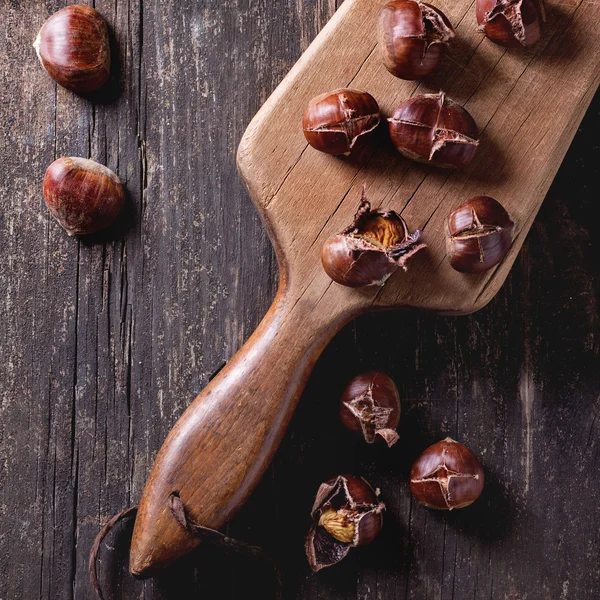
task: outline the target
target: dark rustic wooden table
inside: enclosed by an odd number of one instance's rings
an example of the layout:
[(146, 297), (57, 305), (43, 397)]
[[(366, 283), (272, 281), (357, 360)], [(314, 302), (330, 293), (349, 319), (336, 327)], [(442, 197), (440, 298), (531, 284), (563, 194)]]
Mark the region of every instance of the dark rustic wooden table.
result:
[[(112, 23), (119, 66), (109, 92), (92, 103), (55, 86), (38, 64), (31, 43), (45, 18), (64, 4), (56, 0), (0, 0), (0, 303), (0, 599), (91, 599), (86, 560), (96, 532), (110, 516), (137, 501), (155, 455), (172, 424), (217, 369), (234, 354), (265, 313), (276, 288), (277, 270), (268, 239), (235, 171), (234, 150), (249, 120), (335, 10), (336, 0), (122, 1), (97, 0), (94, 4)], [(349, 325), (327, 348), (312, 376), (288, 435), (258, 490), (228, 528), (230, 534), (265, 547), (280, 561), (286, 599), (458, 599), (584, 600), (597, 598), (600, 584), (600, 480), (597, 461), (600, 445), (599, 292), (600, 104), (596, 96), (509, 279), (498, 297), (485, 309), (471, 317), (445, 318), (393, 313), (366, 316)], [(125, 576), (130, 523), (113, 530), (100, 552), (100, 574), (108, 599), (272, 598), (270, 574), (246, 560), (204, 547), (151, 582), (140, 583)], [(381, 489), (388, 508), (381, 538), (336, 567), (312, 576), (302, 553), (312, 499), (320, 481), (345, 470), (360, 473)], [(131, 198), (128, 213), (110, 233), (88, 240), (69, 239), (44, 209), (40, 185), (46, 166), (60, 155), (90, 156), (114, 169), (125, 182)], [(433, 513), (412, 502), (406, 478), (412, 461), (424, 447), (448, 434), (467, 444), (482, 460), (488, 481), (482, 498), (470, 508), (448, 514)], [(339, 429), (336, 401), (347, 380), (358, 371), (376, 368), (389, 372), (397, 382), (403, 399), (400, 443), (392, 451), (351, 443)]]

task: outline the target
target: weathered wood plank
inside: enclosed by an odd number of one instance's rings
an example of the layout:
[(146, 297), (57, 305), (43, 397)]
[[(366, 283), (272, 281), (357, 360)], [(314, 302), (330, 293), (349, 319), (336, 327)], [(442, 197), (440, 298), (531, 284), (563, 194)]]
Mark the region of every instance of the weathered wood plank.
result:
[[(595, 29), (597, 6), (577, 1), (566, 11), (551, 2), (544, 39), (530, 52), (501, 51), (481, 37), (471, 41), (467, 54), (488, 60), (477, 87), (461, 101), (474, 108), (483, 134), (482, 149), (469, 167), (453, 173), (424, 167), (401, 157), (383, 137), (353, 158), (344, 161), (309, 148), (298, 122), (312, 96), (332, 87), (355, 87), (373, 92), (385, 116), (415, 89), (464, 88), (473, 77), (469, 69), (451, 65), (423, 83), (400, 81), (386, 72), (376, 48), (375, 34), (378, 17), (385, 0), (347, 0), (287, 75), (249, 125), (239, 145), (237, 159), (239, 171), (266, 226), (278, 256), (281, 282), (277, 296), (261, 325), (218, 377), (199, 394), (170, 432), (155, 461), (140, 501), (130, 554), (131, 572), (147, 578), (197, 546), (200, 540), (181, 527), (165, 508), (173, 491), (177, 491), (194, 521), (220, 529), (248, 498), (273, 458), (316, 359), (335, 333), (352, 318), (374, 308), (415, 308), (437, 313), (458, 315), (472, 312), (489, 303), (503, 283), (600, 82), (600, 40)], [(352, 221), (363, 184), (376, 206), (394, 209), (421, 231), (428, 251), (419, 253), (408, 272), (392, 278), (381, 288), (353, 290), (333, 283), (321, 266), (321, 248), (327, 238)], [(452, 269), (446, 256), (445, 225), (449, 212), (469, 198), (485, 192), (500, 200), (515, 221), (515, 239), (504, 261), (481, 277), (466, 277)], [(459, 32), (477, 29), (469, 0), (453, 4)], [(581, 53), (577, 40), (585, 39), (589, 51)]]
[[(274, 264), (267, 238), (235, 172), (234, 152), (245, 125), (332, 13), (335, 3), (284, 0), (251, 2), (95, 2), (112, 24), (121, 50), (123, 90), (116, 102), (94, 106), (53, 86), (39, 66), (30, 44), (44, 18), (63, 3), (0, 0), (0, 31), (0, 359), (0, 598), (90, 598), (85, 562), (94, 536), (108, 517), (138, 499), (153, 458), (169, 428), (212, 372), (236, 351), (266, 311), (274, 289)], [(287, 598), (314, 600), (378, 598), (593, 598), (600, 583), (598, 544), (600, 486), (595, 477), (600, 437), (598, 429), (598, 230), (594, 217), (598, 197), (600, 102), (596, 97), (506, 285), (489, 308), (468, 318), (450, 319), (391, 313), (365, 316), (346, 328), (332, 343), (319, 362), (275, 462), (249, 503), (228, 527), (233, 535), (264, 545), (281, 559)], [(113, 167), (126, 182), (134, 212), (130, 227), (105, 244), (84, 244), (68, 239), (44, 210), (40, 192), (43, 169), (60, 153), (88, 155)], [(383, 490), (389, 509), (381, 539), (336, 568), (312, 577), (301, 552), (312, 497), (320, 480), (347, 468), (364, 473)], [(439, 516), (411, 504), (406, 478), (412, 460), (425, 445), (447, 433), (457, 436), (481, 456), (489, 483), (481, 503), (462, 513)], [(349, 445), (337, 427), (336, 400), (347, 379), (359, 369), (384, 368), (397, 380), (403, 397), (402, 441), (392, 452)], [(148, 598), (236, 597), (268, 582), (242, 562), (227, 564), (212, 553), (200, 551), (153, 583), (132, 582), (122, 570), (109, 580), (115, 598)], [(121, 545), (113, 564), (105, 547), (100, 557), (103, 577), (127, 558), (124, 533), (107, 540)]]

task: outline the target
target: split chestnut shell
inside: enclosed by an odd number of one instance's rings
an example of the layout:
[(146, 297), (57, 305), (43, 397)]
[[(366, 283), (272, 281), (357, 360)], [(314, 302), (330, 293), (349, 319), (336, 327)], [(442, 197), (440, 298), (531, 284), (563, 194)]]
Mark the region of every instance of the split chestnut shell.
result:
[(343, 425), (349, 430), (362, 436), (366, 442), (372, 444), (378, 439), (384, 440), (390, 448), (398, 441), (399, 437), (396, 431), (400, 420), (401, 405), (398, 390), (393, 380), (385, 373), (378, 371), (371, 371), (354, 377), (347, 386), (340, 401), (340, 415)]
[(450, 215), (446, 224), (446, 239), (447, 251), (451, 265), (455, 270), (465, 273), (478, 273), (483, 272), (499, 264), (508, 253), (512, 245), (514, 230), (514, 224), (508, 213), (500, 203), (491, 197), (483, 196), (477, 196), (455, 209)]
[(395, 111), (389, 121), (390, 136), (397, 150), (409, 159), (439, 167), (458, 168), (466, 166), (474, 159), (479, 143), (477, 125), (467, 110), (440, 92), (441, 93), (415, 96), (402, 103)]
[(314, 148), (322, 152), (333, 155), (347, 155), (351, 153), (359, 139), (366, 137), (373, 133), (380, 123), (380, 114), (379, 107), (375, 99), (369, 93), (352, 89), (339, 89), (321, 95), (311, 100), (303, 116), (303, 132), (308, 143)]
[(445, 15), (441, 10), (419, 0), (394, 0), (383, 7), (379, 19), (379, 41), (384, 65), (390, 73), (402, 79), (411, 80), (420, 79), (430, 74), (440, 65), (450, 42), (455, 36), (454, 29)]
[(347, 555), (351, 548), (368, 544), (374, 540), (383, 525), (382, 513), (385, 508), (384, 504), (379, 502), (377, 494), (363, 478), (345, 474), (323, 483), (319, 488), (311, 513), (313, 524), (305, 541), (305, 551), (311, 568), (316, 571), (340, 562)]
[(476, 0), (476, 13), (480, 31), (484, 33), (489, 39), (497, 44), (507, 47), (530, 47), (540, 40), (542, 32), (542, 25), (545, 20), (545, 10), (542, 0)]
[(482, 492), (484, 485), (484, 472), (478, 460), (468, 448), (448, 437), (444, 440), (430, 446), (419, 456), (411, 468), (410, 483), (412, 493), (417, 501), (427, 507), (440, 510), (451, 510), (468, 506), (476, 500)]
[(328, 239), (323, 247), (321, 256), (324, 269), (330, 278), (339, 284), (355, 288), (373, 285), (383, 285), (392, 274), (400, 268), (407, 270), (406, 263), (409, 258), (426, 246), (419, 242), (420, 232), (409, 233), (408, 227), (400, 215), (390, 210), (372, 210), (364, 189), (360, 206), (352, 224), (341, 233)]

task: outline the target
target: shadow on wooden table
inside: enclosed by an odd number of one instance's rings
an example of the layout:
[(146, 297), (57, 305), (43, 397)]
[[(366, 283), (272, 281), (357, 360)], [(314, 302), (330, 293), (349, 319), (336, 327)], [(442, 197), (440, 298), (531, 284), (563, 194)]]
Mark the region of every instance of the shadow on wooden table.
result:
[(278, 580), (269, 565), (244, 556), (224, 554), (222, 550), (207, 546), (199, 548), (175, 564), (165, 569), (154, 578), (146, 581), (137, 580), (130, 575), (128, 569), (130, 543), (133, 530), (133, 520), (118, 524), (111, 530), (102, 543), (97, 562), (97, 574), (104, 600), (129, 600), (133, 598), (143, 598), (145, 593), (152, 591), (152, 598), (168, 600), (197, 600), (201, 598), (218, 598), (224, 600), (239, 598), (241, 592), (252, 598), (276, 599)]

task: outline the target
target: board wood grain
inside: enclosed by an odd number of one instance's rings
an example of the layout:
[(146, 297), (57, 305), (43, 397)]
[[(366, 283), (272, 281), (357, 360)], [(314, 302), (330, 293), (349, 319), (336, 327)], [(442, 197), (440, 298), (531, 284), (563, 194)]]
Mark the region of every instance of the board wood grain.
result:
[[(37, 600), (92, 597), (87, 571), (88, 552), (98, 531), (112, 515), (137, 502), (155, 456), (173, 424), (216, 369), (235, 353), (263, 317), (276, 291), (277, 267), (267, 236), (235, 170), (234, 154), (247, 124), (341, 2), (332, 0), (183, 0), (179, 2), (94, 0), (93, 4), (108, 19), (117, 41), (121, 94), (112, 103), (90, 102), (56, 86), (41, 68), (31, 44), (45, 17), (66, 4), (63, 0), (0, 0), (0, 117), (0, 287), (0, 539), (0, 598)], [(461, 319), (400, 311), (363, 315), (344, 328), (328, 345), (314, 369), (281, 446), (256, 491), (223, 530), (232, 536), (262, 546), (279, 559), (287, 598), (302, 600), (472, 598), (595, 598), (599, 586), (597, 525), (600, 519), (598, 365), (599, 227), (596, 215), (600, 180), (600, 97), (597, 93), (504, 286), (487, 308)], [(98, 566), (106, 598), (153, 599), (271, 597), (270, 574), (208, 548), (200, 548), (150, 581), (133, 580), (126, 569), (132, 524), (114, 530), (102, 546)], [(341, 471), (361, 474), (380, 489), (388, 509), (380, 538), (335, 568), (312, 576), (301, 549), (318, 483)], [(41, 194), (41, 176), (48, 165), (60, 155), (88, 156), (112, 167), (127, 185), (133, 214), (114, 236), (93, 241), (69, 239), (46, 211)], [(464, 513), (436, 514), (412, 503), (407, 479), (412, 461), (426, 446), (450, 434), (480, 455), (488, 484), (480, 501)], [(336, 401), (350, 377), (376, 367), (391, 374), (402, 395), (401, 441), (390, 451), (355, 443), (339, 428)], [(566, 28), (573, 10), (548, 14)]]
[[(176, 424), (159, 453), (142, 497), (132, 543), (131, 571), (145, 577), (184, 554), (200, 543), (176, 523), (166, 506), (170, 493), (178, 492), (195, 522), (218, 529), (236, 512), (260, 480), (281, 439), (312, 367), (327, 342), (350, 318), (372, 309), (410, 308), (449, 314), (467, 314), (484, 306), (498, 291), (511, 267), (578, 126), (600, 82), (600, 36), (596, 25), (600, 11), (594, 3), (550, 4), (549, 11), (558, 16), (570, 10), (565, 24), (557, 17), (550, 22), (543, 40), (532, 50), (507, 51), (492, 44), (477, 33), (472, 2), (438, 3), (456, 26), (461, 51), (423, 84), (394, 79), (382, 66), (375, 40), (376, 20), (383, 1), (348, 0), (335, 15), (252, 121), (238, 149), (238, 167), (274, 243), (281, 272), (280, 289), (274, 304), (260, 327), (218, 377), (200, 394)], [(411, 94), (443, 90), (472, 113), (482, 133), (480, 152), (469, 168), (456, 172), (436, 170), (402, 159), (384, 139), (353, 158), (341, 159), (318, 153), (307, 145), (298, 123), (309, 99), (329, 89), (350, 87), (367, 90), (377, 98), (384, 115), (390, 115), (396, 105)], [(399, 211), (413, 229), (421, 229), (429, 249), (413, 258), (408, 273), (397, 273), (383, 288), (349, 289), (332, 283), (320, 267), (320, 249), (325, 240), (351, 222), (363, 184), (374, 206)], [(464, 276), (452, 270), (445, 256), (444, 221), (452, 209), (474, 195), (493, 195), (506, 207), (516, 224), (515, 242), (505, 261), (484, 276)]]

